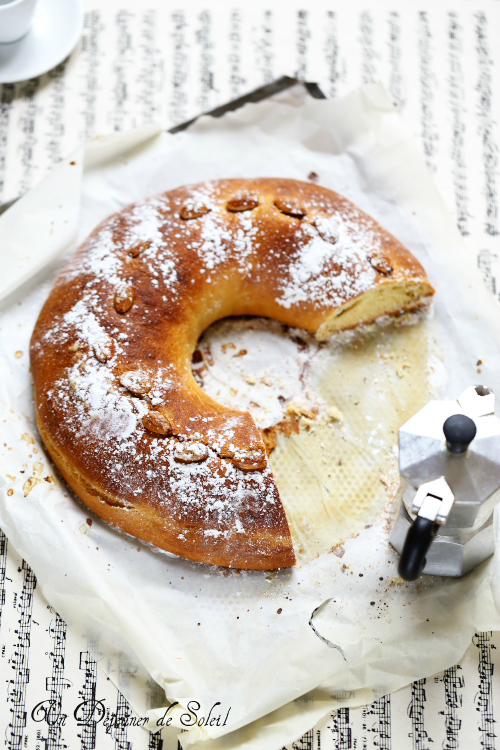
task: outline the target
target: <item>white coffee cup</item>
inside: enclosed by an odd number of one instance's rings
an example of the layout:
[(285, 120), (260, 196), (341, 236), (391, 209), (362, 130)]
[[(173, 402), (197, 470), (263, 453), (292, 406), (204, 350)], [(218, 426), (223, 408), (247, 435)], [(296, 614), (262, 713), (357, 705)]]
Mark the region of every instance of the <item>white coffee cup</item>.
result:
[(37, 0), (0, 0), (0, 43), (9, 43), (17, 41), (27, 34), (30, 28), (35, 7)]

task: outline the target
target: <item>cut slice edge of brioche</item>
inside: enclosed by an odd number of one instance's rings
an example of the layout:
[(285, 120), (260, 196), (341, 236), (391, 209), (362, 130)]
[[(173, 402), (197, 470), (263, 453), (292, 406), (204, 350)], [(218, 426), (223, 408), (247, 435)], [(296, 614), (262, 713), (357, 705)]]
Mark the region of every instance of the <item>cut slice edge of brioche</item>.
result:
[(320, 341), (324, 341), (337, 332), (373, 322), (386, 316), (396, 317), (408, 312), (430, 308), (434, 291), (433, 287), (426, 281), (416, 282), (407, 281), (382, 284), (363, 293), (354, 299), (350, 300), (338, 308), (321, 324), (316, 333), (316, 338)]

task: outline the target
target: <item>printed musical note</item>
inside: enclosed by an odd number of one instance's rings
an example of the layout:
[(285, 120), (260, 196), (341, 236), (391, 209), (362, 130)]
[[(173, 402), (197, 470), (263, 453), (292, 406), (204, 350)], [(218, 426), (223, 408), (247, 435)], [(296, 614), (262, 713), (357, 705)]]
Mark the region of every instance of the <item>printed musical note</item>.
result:
[(374, 48), (374, 22), (372, 13), (368, 11), (362, 11), (359, 16), (360, 36), (360, 40), (362, 59), (362, 83), (372, 83), (378, 79), (376, 61), (377, 57)]
[(464, 678), (460, 673), (461, 667), (457, 665), (444, 671), (442, 682), (445, 690), (445, 708), (443, 712), (445, 717), (446, 740), (443, 746), (443, 750), (455, 750), (459, 745), (459, 736), (462, 726), (462, 722), (459, 711), (462, 707), (462, 690), (464, 686)]
[[(314, 741), (313, 730), (308, 730), (300, 739), (293, 743), (289, 746), (290, 750), (314, 750)], [(320, 750), (319, 746), (317, 746), (317, 750)]]
[(176, 10), (171, 15), (172, 26), (170, 31), (171, 45), (173, 52), (173, 58), (171, 62), (172, 69), (171, 78), (169, 115), (170, 119), (173, 123), (178, 123), (182, 122), (188, 118), (187, 99), (187, 93), (185, 88), (188, 66), (187, 25), (186, 16), (184, 10)]
[(54, 610), (49, 608), (53, 617), (47, 629), (49, 636), (52, 640), (52, 651), (48, 654), (52, 664), (51, 676), (46, 678), (45, 687), (49, 694), (44, 704), (46, 708), (46, 720), (40, 723), (39, 739), (44, 742), (47, 750), (61, 750), (68, 746), (62, 737), (66, 723), (67, 715), (63, 710), (63, 693), (72, 683), (64, 677), (65, 663), (65, 654), (67, 627), (65, 622)]
[[(94, 706), (98, 699), (96, 694), (97, 686), (97, 662), (93, 654), (90, 651), (80, 652), (80, 657), (79, 668), (84, 672), (85, 678), (84, 684), (78, 694), (81, 702), (88, 706)], [(97, 721), (93, 711), (82, 722), (80, 737), (81, 743), (81, 750), (94, 750), (96, 746)]]
[(412, 724), (412, 730), (411, 734), (413, 742), (413, 746), (414, 750), (430, 750), (429, 742), (432, 742), (425, 728), (424, 715), (424, 706), (426, 699), (425, 687), (426, 678), (413, 682), (411, 688), (411, 702), (408, 708), (408, 714)]
[(448, 47), (450, 72), (448, 93), (449, 107), (453, 117), (451, 151), (456, 218), (459, 229), (464, 237), (470, 234), (469, 224), (470, 216), (467, 173), (465, 140), (466, 122), (464, 114), (465, 101), (463, 59), (464, 29), (456, 12), (449, 12), (448, 37), (449, 43)]
[(493, 273), (492, 267), (495, 260), (497, 260), (497, 256), (493, 254), (488, 250), (484, 249), (479, 251), (478, 258), (478, 265), (483, 275), (486, 284), (493, 294), (497, 295), (497, 286), (496, 279)]
[(432, 172), (436, 171), (437, 144), (439, 137), (434, 112), (435, 90), (435, 81), (434, 62), (435, 58), (434, 35), (430, 24), (429, 13), (421, 10), (418, 14), (418, 44), (420, 63), (420, 87), (421, 91), (420, 108), (420, 133), (427, 165)]
[(493, 96), (493, 61), (490, 46), (490, 31), (487, 17), (484, 12), (476, 12), (475, 17), (475, 24), (476, 46), (478, 73), (476, 86), (479, 127), (482, 140), (482, 149), (484, 176), (484, 194), (485, 198), (484, 215), (484, 227), (487, 234), (493, 236), (499, 236), (498, 209), (498, 189), (497, 185), (498, 175), (498, 145), (495, 141), (494, 133)]
[(127, 738), (127, 732), (126, 719), (132, 715), (132, 711), (127, 701), (120, 691), (117, 692), (116, 717), (116, 729), (111, 730), (113, 735), (120, 750), (132, 750), (132, 743), (129, 742)]
[[(5, 587), (7, 551), (8, 540), (3, 531), (0, 528), (0, 627), (1, 629), (2, 617), (2, 610), (5, 603)], [(1, 136), (1, 125), (0, 127), (0, 138)], [(1, 159), (0, 161), (0, 170), (1, 168)], [(1, 141), (0, 143), (0, 150), (1, 148)]]
[(404, 82), (402, 69), (401, 32), (401, 19), (399, 11), (390, 11), (388, 15), (389, 35), (388, 48), (389, 46), (389, 59), (390, 71), (388, 83), (388, 89), (391, 95), (394, 106), (399, 110), (403, 110), (407, 95), (404, 89)]
[(330, 731), (331, 731), (334, 743), (334, 747), (340, 750), (350, 750), (352, 747), (352, 732), (349, 720), (349, 708), (339, 708), (331, 717)]
[(11, 717), (7, 728), (6, 743), (8, 750), (22, 750), (24, 739), (24, 731), (26, 727), (27, 717), (26, 701), (25, 697), (27, 685), (29, 681), (29, 661), (31, 622), (31, 616), (33, 601), (33, 595), (36, 585), (35, 575), (24, 559), (19, 570), (23, 575), (22, 589), (16, 600), (16, 606), (18, 617), (18, 626), (15, 631), (18, 640), (14, 643), (14, 656), (8, 661), (14, 674), (9, 683), (7, 697)]
[(478, 692), (476, 695), (476, 710), (479, 714), (479, 723), (480, 743), (482, 750), (495, 750), (497, 734), (495, 730), (495, 722), (493, 708), (492, 680), (494, 669), (491, 651), (491, 633), (487, 632), (474, 635), (473, 642), (479, 652), (479, 658), (478, 667), (479, 679)]

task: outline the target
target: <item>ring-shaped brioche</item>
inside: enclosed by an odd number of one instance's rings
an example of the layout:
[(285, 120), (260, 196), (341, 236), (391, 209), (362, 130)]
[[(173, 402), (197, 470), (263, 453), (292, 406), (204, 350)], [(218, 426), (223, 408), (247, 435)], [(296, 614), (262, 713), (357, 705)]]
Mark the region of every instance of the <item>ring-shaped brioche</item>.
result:
[(273, 478), (261, 436), (250, 414), (223, 407), (203, 392), (192, 377), (191, 360), (200, 335), (212, 322), (227, 316), (260, 315), (312, 331), (322, 341), (333, 332), (424, 306), (434, 292), (421, 265), (395, 238), (347, 200), (320, 186), (287, 179), (232, 179), (183, 187), (132, 205), (104, 221), (81, 246), (57, 282), (40, 315), (32, 338), (31, 357), (39, 431), (53, 460), (76, 494), (103, 519), (146, 542), (192, 560), (239, 568), (274, 568), (294, 565), (295, 555), (286, 516)]

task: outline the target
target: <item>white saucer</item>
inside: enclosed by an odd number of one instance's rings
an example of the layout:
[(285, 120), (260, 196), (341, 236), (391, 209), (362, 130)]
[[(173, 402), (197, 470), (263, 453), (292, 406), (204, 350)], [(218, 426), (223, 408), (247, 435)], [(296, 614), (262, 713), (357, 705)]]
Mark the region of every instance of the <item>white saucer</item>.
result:
[(0, 45), (0, 83), (14, 83), (39, 76), (56, 66), (70, 54), (81, 35), (83, 27), (83, 7), (82, 0), (38, 0), (31, 29), (26, 36), (16, 42)]

